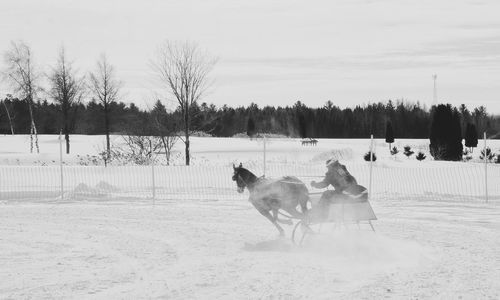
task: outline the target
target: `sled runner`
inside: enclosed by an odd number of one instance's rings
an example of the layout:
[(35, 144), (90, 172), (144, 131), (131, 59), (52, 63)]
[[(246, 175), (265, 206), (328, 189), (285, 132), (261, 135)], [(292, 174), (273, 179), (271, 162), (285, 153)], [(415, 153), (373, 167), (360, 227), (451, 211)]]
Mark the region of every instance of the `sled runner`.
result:
[[(330, 190), (320, 193), (310, 193), (311, 206), (305, 218), (297, 222), (294, 227), (292, 234), (292, 241), (297, 244), (302, 244), (305, 238), (309, 234), (316, 233), (320, 231), (323, 224), (328, 223), (334, 223), (336, 227), (346, 226), (350, 224), (355, 224), (359, 227), (362, 223), (367, 223), (374, 232), (375, 230), (371, 221), (377, 220), (377, 218), (367, 198), (368, 197), (354, 197), (344, 194), (340, 194)], [(318, 225), (317, 231), (313, 230), (313, 225)]]

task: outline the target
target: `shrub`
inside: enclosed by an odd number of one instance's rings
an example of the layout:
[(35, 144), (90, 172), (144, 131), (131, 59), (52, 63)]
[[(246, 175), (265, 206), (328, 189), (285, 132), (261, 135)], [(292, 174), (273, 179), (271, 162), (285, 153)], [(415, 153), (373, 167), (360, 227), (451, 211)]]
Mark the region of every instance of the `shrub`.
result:
[(470, 161), (472, 158), (471, 152), (468, 148), (464, 148), (463, 155), (463, 161), (468, 162), (466, 161)]
[(397, 147), (393, 147), (390, 152), (392, 154), (390, 155), (395, 155), (399, 153), (399, 151)]
[(424, 160), (426, 157), (426, 155), (422, 152), (420, 150), (416, 156), (416, 159), (420, 161)]
[(372, 156), (372, 161), (376, 161), (377, 159), (376, 155), (374, 152), (373, 155), (371, 151), (368, 151), (364, 156), (364, 160), (366, 161), (370, 161), (370, 156)]
[(480, 159), (483, 160), (484, 160), (486, 156), (486, 160), (491, 162), (495, 156), (495, 152), (494, 154), (491, 149), (492, 148), (486, 147), (486, 155), (485, 153), (485, 149), (481, 150)]
[(413, 153), (414, 155), (414, 151), (412, 151), (410, 145), (409, 147), (408, 145), (404, 147), (404, 155), (405, 155), (409, 158)]

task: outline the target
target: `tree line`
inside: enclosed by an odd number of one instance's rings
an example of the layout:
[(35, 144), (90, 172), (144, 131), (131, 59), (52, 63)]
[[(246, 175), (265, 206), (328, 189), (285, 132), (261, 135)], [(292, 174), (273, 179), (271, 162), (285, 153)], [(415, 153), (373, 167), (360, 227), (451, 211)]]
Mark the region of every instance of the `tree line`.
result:
[[(298, 100), (293, 106), (278, 107), (268, 106), (260, 107), (253, 103), (247, 106), (231, 107), (225, 105), (221, 107), (203, 102), (199, 106), (196, 102), (191, 108), (191, 130), (202, 132), (215, 137), (229, 137), (246, 132), (250, 123), (253, 132), (276, 134), (292, 137), (313, 138), (366, 138), (372, 134), (379, 138), (386, 137), (387, 121), (391, 123), (392, 135), (396, 138), (429, 138), (433, 114), (436, 108), (427, 109), (419, 104), (402, 101), (389, 101), (341, 109), (329, 101), (324, 106), (317, 108), (308, 107)], [(33, 103), (33, 112), (40, 134), (59, 134), (64, 126), (68, 126), (71, 132), (75, 134), (101, 135), (106, 133), (107, 125), (110, 132), (116, 134), (155, 135), (158, 130), (155, 122), (160, 121), (173, 134), (181, 131), (182, 112), (178, 109), (174, 111), (168, 111), (159, 99), (150, 110), (141, 109), (133, 103), (128, 104), (113, 101), (107, 106), (109, 122), (106, 126), (104, 103), (93, 99), (88, 102), (75, 104), (71, 111), (71, 122), (65, 123), (62, 104), (54, 101), (40, 100)], [(31, 127), (30, 112), (25, 100), (18, 99), (9, 95), (3, 99), (0, 109), (0, 134), (29, 134)], [(469, 110), (463, 105), (458, 108), (454, 108), (461, 127), (461, 133), (463, 138), (468, 124), (474, 124), (478, 133), (487, 132), (489, 137), (495, 137), (500, 130), (500, 119), (487, 113), (483, 106)], [(13, 121), (10, 125), (7, 113)]]

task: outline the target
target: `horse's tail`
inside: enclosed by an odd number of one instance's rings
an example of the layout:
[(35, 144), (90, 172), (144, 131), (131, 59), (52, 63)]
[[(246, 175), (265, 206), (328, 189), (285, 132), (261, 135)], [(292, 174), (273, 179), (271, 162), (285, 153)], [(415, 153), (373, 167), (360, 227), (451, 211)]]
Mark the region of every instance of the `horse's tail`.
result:
[(284, 183), (290, 188), (291, 186), (291, 190), (294, 195), (294, 198), (298, 200), (299, 205), (301, 206), (301, 210), (304, 216), (307, 213), (308, 209), (307, 203), (310, 201), (308, 188), (307, 187), (301, 180), (294, 176), (284, 176), (283, 179)]
[(295, 177), (293, 177), (294, 179), (298, 181), (299, 185), (299, 204), (301, 207), (302, 214), (305, 216), (307, 214), (308, 210), (308, 202), (310, 202), (310, 198), (308, 189), (307, 187), (302, 181)]

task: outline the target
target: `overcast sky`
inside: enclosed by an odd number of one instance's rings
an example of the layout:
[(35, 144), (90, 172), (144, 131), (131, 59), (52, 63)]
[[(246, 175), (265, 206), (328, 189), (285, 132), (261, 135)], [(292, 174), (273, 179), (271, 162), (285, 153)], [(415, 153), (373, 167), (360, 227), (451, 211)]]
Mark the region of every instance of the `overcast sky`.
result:
[[(123, 102), (138, 102), (143, 107), (150, 104), (156, 83), (148, 65), (159, 43), (167, 39), (195, 41), (220, 60), (211, 74), (215, 82), (210, 93), (202, 100), (217, 105), (248, 105), (251, 101), (261, 105), (289, 105), (299, 100), (313, 107), (321, 106), (329, 100), (342, 107), (381, 101), (403, 99), (420, 102), (427, 105), (432, 104), (433, 92), (432, 74), (437, 74), (438, 100), (456, 105), (464, 103), (471, 107), (485, 105), (489, 112), (500, 114), (500, 1), (467, 0), (372, 0), (309, 1), (237, 0), (185, 0), (179, 1), (151, 0), (0, 0), (0, 51), (4, 52), (9, 46), (10, 40), (23, 40), (31, 46), (39, 66), (46, 68), (54, 63), (59, 48), (64, 44), (68, 56), (82, 72), (92, 70), (99, 55), (105, 52), (124, 84)], [(2, 86), (2, 93), (9, 91)]]

